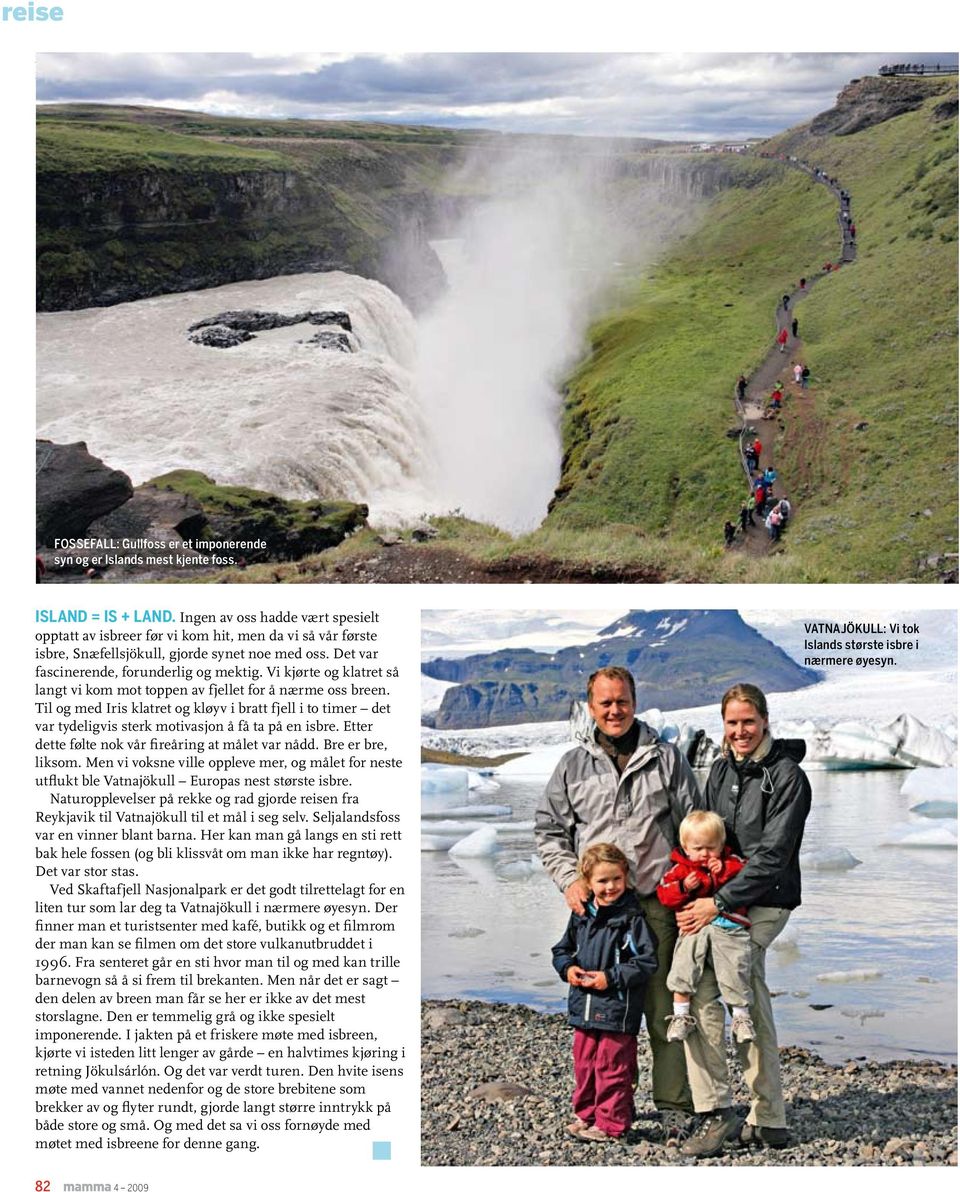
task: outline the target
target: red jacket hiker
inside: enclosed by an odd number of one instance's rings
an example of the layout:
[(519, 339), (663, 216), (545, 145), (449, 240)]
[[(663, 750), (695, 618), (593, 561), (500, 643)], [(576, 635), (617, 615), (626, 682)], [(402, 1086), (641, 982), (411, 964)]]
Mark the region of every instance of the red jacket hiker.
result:
[[(660, 903), (670, 909), (677, 910), (696, 898), (712, 897), (720, 887), (737, 875), (745, 866), (745, 860), (734, 853), (729, 846), (725, 846), (721, 855), (722, 869), (716, 876), (710, 873), (705, 862), (694, 862), (678, 847), (671, 851), (672, 866), (662, 877), (656, 891)], [(743, 907), (727, 913), (723, 916), (746, 927), (751, 925)], [(685, 890), (682, 881), (691, 874), (695, 874), (702, 880), (693, 890)]]

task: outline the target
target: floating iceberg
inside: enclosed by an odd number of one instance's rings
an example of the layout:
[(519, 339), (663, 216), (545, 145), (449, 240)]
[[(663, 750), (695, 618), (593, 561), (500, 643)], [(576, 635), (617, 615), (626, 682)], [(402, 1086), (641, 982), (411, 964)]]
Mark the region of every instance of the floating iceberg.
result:
[(938, 729), (929, 727), (910, 714), (902, 714), (881, 731), (896, 740), (897, 755), (915, 766), (956, 767), (957, 746), (955, 741)]
[[(421, 851), (448, 851), (457, 842), (476, 832), (478, 826), (473, 823), (446, 819), (433, 822), (428, 817), (421, 827)], [(507, 834), (532, 834), (534, 825), (532, 821), (499, 822), (494, 825), (486, 825), (494, 828), (498, 835)]]
[(451, 855), (466, 858), (492, 856), (498, 849), (495, 827), (485, 826), (478, 829), (452, 846), (449, 851)]
[[(434, 835), (446, 835), (454, 838), (472, 833), (477, 830), (477, 825), (473, 823), (447, 819), (423, 825), (424, 829)], [(505, 834), (533, 833), (534, 827), (533, 821), (514, 821), (500, 822), (489, 826), (494, 827), (498, 834)]]
[(930, 819), (956, 819), (958, 814), (956, 800), (929, 800), (911, 806), (909, 810), (915, 814)]
[(885, 726), (855, 721), (842, 721), (828, 728), (818, 728), (809, 720), (796, 723), (784, 722), (777, 724), (777, 736), (801, 736), (808, 745), (803, 767), (810, 769), (849, 770), (880, 768), (911, 769), (918, 766), (943, 767), (956, 765), (956, 743), (944, 732), (927, 726), (909, 714), (904, 714)]
[(957, 848), (957, 827), (955, 823), (944, 822), (936, 826), (908, 824), (894, 826), (890, 831), (887, 839), (882, 842), (882, 846), (920, 848)]
[(839, 871), (852, 869), (862, 864), (860, 860), (854, 856), (845, 847), (827, 847), (801, 853), (801, 864), (804, 869), (825, 870)]
[(420, 852), (447, 852), (462, 837), (446, 835), (431, 835), (428, 833), (421, 833), (421, 839)]
[(772, 950), (781, 951), (786, 951), (798, 949), (800, 941), (800, 935), (798, 927), (792, 924), (788, 924), (784, 929), (772, 942), (770, 946)]
[(437, 808), (425, 807), (421, 799), (421, 818), (426, 819), (432, 819), (440, 817), (481, 818), (493, 816), (512, 816), (512, 808), (506, 805), (490, 804), (473, 804), (458, 806), (452, 806), (445, 803)]
[(952, 799), (956, 803), (958, 785), (958, 773), (956, 767), (946, 767), (939, 768), (925, 768), (911, 772), (905, 779), (901, 786), (902, 793), (912, 796), (919, 796), (929, 799)]
[(527, 859), (520, 859), (505, 863), (498, 870), (498, 875), (510, 878), (526, 878), (534, 875), (545, 873), (542, 863), (536, 854)]
[(461, 767), (429, 763), (421, 765), (421, 809), (422, 813), (433, 812), (442, 812), (447, 808), (463, 805), (469, 800), (468, 772)]
[(883, 975), (882, 970), (870, 969), (855, 969), (850, 970), (833, 971), (816, 975), (815, 979), (820, 982), (827, 983), (852, 983), (882, 979)]
[(474, 770), (468, 770), (468, 785), (471, 792), (482, 793), (493, 793), (499, 790), (501, 784), (488, 775), (482, 774)]

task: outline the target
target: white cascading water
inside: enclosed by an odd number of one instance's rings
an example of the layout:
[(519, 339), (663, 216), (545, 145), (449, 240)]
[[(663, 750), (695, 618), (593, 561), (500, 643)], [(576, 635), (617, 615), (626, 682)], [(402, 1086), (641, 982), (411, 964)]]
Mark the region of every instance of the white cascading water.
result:
[[(108, 307), (38, 315), (37, 436), (60, 442), (85, 441), (93, 454), (129, 475), (135, 485), (174, 468), (194, 468), (225, 484), (243, 484), (293, 498), (337, 497), (367, 501), (380, 519), (419, 517), (432, 503), (424, 481), (431, 471), (424, 459), (427, 435), (410, 376), (415, 356), (415, 329), (412, 317), (394, 293), (378, 282), (334, 272), (279, 277), (153, 298)], [(225, 311), (247, 309), (291, 314), (311, 310), (344, 310), (351, 316), (357, 352), (345, 353), (302, 343), (318, 329), (306, 323), (256, 333), (255, 339), (224, 349), (190, 343), (186, 329), (193, 323)]]
[[(665, 218), (648, 195), (623, 207), (623, 191), (604, 176), (604, 162), (534, 154), (471, 164), (473, 192), (488, 196), (472, 208), (456, 240), (437, 244), (448, 272), (449, 289), (417, 325), (396, 294), (375, 281), (336, 272), (283, 276), (98, 308), (38, 315), (37, 436), (62, 443), (84, 441), (93, 454), (139, 483), (178, 467), (200, 470), (221, 484), (242, 484), (291, 498), (343, 498), (368, 503), (374, 524), (390, 524), (455, 510), (514, 532), (533, 530), (543, 518), (559, 477), (561, 460), (559, 383), (582, 350), (591, 304), (623, 254), (638, 261), (657, 238), (649, 228)], [(206, 347), (189, 341), (188, 326), (229, 309), (287, 313), (343, 309), (353, 321), (354, 354), (301, 343), (317, 330), (307, 323), (256, 333), (256, 338), (229, 348)]]
[(430, 429), (437, 466), (435, 484), (440, 505), (514, 532), (532, 531), (543, 520), (559, 479), (562, 459), (560, 384), (584, 348), (585, 329), (596, 294), (607, 284), (622, 247), (623, 228), (612, 215), (608, 195), (590, 171), (547, 154), (500, 163), (495, 176), (483, 179), (494, 196), (475, 207), (465, 221), (460, 241), (434, 243), (448, 274), (449, 291), (419, 323), (417, 386)]

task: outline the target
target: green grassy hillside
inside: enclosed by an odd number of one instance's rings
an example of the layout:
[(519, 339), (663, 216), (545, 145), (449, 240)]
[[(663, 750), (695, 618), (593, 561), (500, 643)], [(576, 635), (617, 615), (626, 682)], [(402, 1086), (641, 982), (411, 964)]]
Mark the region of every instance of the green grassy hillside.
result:
[(37, 110), (37, 308), (49, 310), (108, 304), (155, 294), (312, 269), (349, 269), (383, 280), (416, 307), (442, 286), (441, 268), (426, 243), (424, 229), (439, 205), (453, 201), (443, 183), (470, 136), (452, 133), (430, 138), (426, 130), (316, 122), (275, 122), (210, 117), (185, 112), (92, 105), (62, 105)]
[[(859, 260), (820, 281), (797, 309), (815, 385), (803, 411), (788, 405), (785, 433), (776, 449), (777, 467), (798, 508), (783, 556), (753, 560), (748, 573), (754, 580), (903, 581), (924, 577), (921, 560), (956, 548), (956, 124), (941, 88), (957, 92), (955, 83), (934, 84), (923, 107), (846, 137), (788, 133), (763, 148), (803, 157), (838, 177), (852, 193)], [(565, 466), (560, 492), (544, 529), (579, 532), (625, 522), (640, 526), (646, 539), (667, 537), (689, 569), (699, 551), (714, 552), (723, 520), (737, 510), (744, 484), (736, 453), (723, 432), (733, 424), (731, 393), (736, 376), (755, 367), (772, 342), (776, 299), (840, 254), (835, 199), (798, 170), (777, 164), (771, 173), (714, 199), (703, 226), (625, 294), (618, 310), (593, 327), (591, 356), (571, 379), (565, 406)]]

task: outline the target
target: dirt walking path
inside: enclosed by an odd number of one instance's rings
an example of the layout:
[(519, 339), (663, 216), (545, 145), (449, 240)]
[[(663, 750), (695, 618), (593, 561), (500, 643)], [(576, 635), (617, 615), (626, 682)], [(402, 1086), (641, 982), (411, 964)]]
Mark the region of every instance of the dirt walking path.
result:
[[(746, 499), (752, 510), (754, 524), (738, 530), (734, 546), (748, 555), (760, 556), (783, 550), (783, 539), (772, 541), (761, 514), (754, 509), (753, 479), (770, 466), (777, 472), (766, 507), (767, 513), (778, 500), (787, 497), (791, 506), (791, 517), (796, 515), (796, 500), (786, 491), (790, 480), (781, 475), (777, 466), (775, 447), (786, 426), (785, 418), (804, 416), (802, 404), (810, 401), (810, 390), (795, 383), (793, 363), (807, 364), (802, 338), (792, 333), (793, 320), (801, 321), (796, 309), (815, 284), (856, 258), (855, 226), (852, 221), (849, 193), (836, 181), (806, 163), (780, 158), (789, 166), (800, 169), (833, 193), (838, 201), (837, 220), (841, 235), (841, 262), (827, 264), (814, 276), (804, 279), (804, 284), (784, 293), (787, 302), (779, 302), (776, 309), (774, 343), (758, 367), (747, 379), (746, 393), (741, 404), (735, 396), (735, 409), (743, 427), (737, 443), (746, 484)], [(758, 471), (750, 472), (744, 452), (745, 446), (758, 440), (760, 444)], [(782, 408), (777, 412), (771, 408), (772, 394), (778, 381), (783, 385)], [(788, 334), (782, 347), (776, 338), (784, 328)]]

